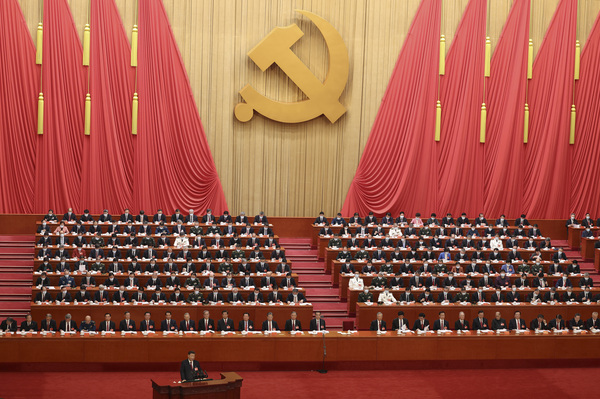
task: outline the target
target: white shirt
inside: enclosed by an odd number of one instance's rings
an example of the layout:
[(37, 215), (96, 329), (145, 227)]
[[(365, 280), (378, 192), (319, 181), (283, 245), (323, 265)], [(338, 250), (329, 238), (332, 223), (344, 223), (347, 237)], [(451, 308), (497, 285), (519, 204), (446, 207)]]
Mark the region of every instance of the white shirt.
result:
[(493, 238), (490, 242), (490, 248), (492, 249), (496, 249), (497, 247), (500, 251), (501, 250), (503, 249), (503, 245), (502, 241), (498, 238)]
[(381, 293), (380, 292), (377, 303), (378, 302), (389, 303), (396, 302), (396, 299), (391, 292), (387, 292), (385, 291)]
[(353, 277), (349, 282), (349, 288), (355, 290), (362, 290), (364, 287), (364, 282), (362, 278), (358, 277), (358, 279), (355, 277)]

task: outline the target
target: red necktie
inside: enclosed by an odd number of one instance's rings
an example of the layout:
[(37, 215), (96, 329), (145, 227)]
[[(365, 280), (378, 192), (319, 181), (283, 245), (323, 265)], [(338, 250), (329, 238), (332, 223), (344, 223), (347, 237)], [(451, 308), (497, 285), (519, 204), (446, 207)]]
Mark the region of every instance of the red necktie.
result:
[(110, 331), (110, 327), (109, 329), (110, 324), (107, 320), (106, 327), (106, 331)]
[(248, 331), (248, 321), (245, 321), (245, 331)]

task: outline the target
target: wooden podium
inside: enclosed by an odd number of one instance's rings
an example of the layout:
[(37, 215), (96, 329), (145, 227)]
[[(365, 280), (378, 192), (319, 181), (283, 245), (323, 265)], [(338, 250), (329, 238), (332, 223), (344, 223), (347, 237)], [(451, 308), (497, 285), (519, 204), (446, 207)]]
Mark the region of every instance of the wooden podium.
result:
[(243, 379), (236, 373), (231, 372), (227, 373), (221, 373), (221, 380), (191, 382), (187, 383), (176, 383), (164, 381), (158, 383), (152, 380), (153, 394), (154, 399), (178, 398), (195, 399), (215, 398), (220, 399), (239, 399)]

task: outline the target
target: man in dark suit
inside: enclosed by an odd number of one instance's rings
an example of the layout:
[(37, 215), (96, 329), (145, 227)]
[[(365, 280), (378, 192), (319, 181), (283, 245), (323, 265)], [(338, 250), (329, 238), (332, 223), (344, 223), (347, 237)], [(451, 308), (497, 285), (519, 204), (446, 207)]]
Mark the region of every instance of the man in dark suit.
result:
[(429, 321), (425, 318), (425, 314), (423, 313), (419, 313), (418, 318), (415, 322), (413, 326), (413, 330), (428, 331), (430, 327), (430, 325)]
[(52, 301), (52, 297), (50, 293), (47, 290), (47, 286), (42, 286), (41, 291), (37, 293), (35, 298), (35, 302), (48, 302)]
[(77, 324), (76, 322), (72, 320), (72, 315), (68, 313), (65, 315), (65, 319), (60, 322), (59, 327), (59, 331), (64, 332), (76, 332), (78, 331)]
[(275, 331), (279, 330), (279, 328), (277, 322), (273, 320), (273, 314), (272, 312), (268, 312), (267, 316), (267, 320), (265, 320), (262, 324), (262, 331)]
[(565, 322), (560, 314), (557, 314), (555, 318), (549, 322), (548, 327), (549, 330), (564, 330), (565, 328)]
[(299, 292), (297, 288), (294, 288), (290, 294), (288, 295), (287, 300), (288, 303), (302, 303), (306, 300), (303, 294)]
[(105, 316), (105, 320), (99, 324), (98, 329), (99, 332), (105, 331), (106, 332), (114, 332), (116, 331), (116, 327), (115, 323), (111, 320), (111, 314), (106, 312)]
[(33, 321), (30, 313), (28, 313), (25, 320), (21, 323), (20, 327), (20, 331), (32, 332), (37, 331), (38, 331), (38, 327), (37, 322)]
[(383, 319), (383, 314), (382, 312), (378, 312), (376, 316), (376, 320), (371, 321), (370, 330), (373, 331), (379, 331), (383, 332), (387, 331), (387, 328), (386, 323)]
[(57, 325), (56, 320), (53, 319), (51, 313), (47, 313), (45, 319), (41, 321), (40, 326), (40, 331), (56, 332), (57, 330)]
[(210, 317), (209, 311), (204, 309), (203, 314), (203, 318), (199, 320), (198, 325), (198, 331), (207, 331), (211, 330), (214, 331), (215, 329), (215, 325), (214, 321)]
[(139, 330), (140, 331), (150, 331), (154, 332), (156, 331), (155, 327), (155, 323), (151, 318), (151, 313), (149, 312), (145, 312), (144, 315), (144, 320), (140, 323)]
[(195, 360), (195, 352), (189, 350), (187, 360), (181, 361), (180, 374), (182, 382), (195, 380), (200, 379), (203, 374), (198, 361)]
[(410, 329), (409, 321), (404, 317), (404, 312), (400, 310), (397, 314), (398, 317), (393, 320), (392, 325), (392, 330), (405, 330)]
[(153, 222), (155, 223), (166, 222), (166, 216), (163, 212), (162, 209), (158, 209), (156, 214), (153, 217)]
[(492, 320), (491, 329), (495, 331), (501, 329), (507, 329), (507, 325), (505, 319), (501, 318), (501, 314), (498, 310), (495, 315), (495, 318)]
[(596, 329), (600, 329), (600, 318), (598, 318), (598, 312), (596, 311), (594, 311), (591, 318), (587, 320), (586, 324), (586, 328), (589, 329), (593, 328)]
[(530, 329), (535, 331), (536, 330), (547, 330), (548, 328), (548, 324), (545, 319), (543, 314), (539, 314), (536, 319), (532, 320), (530, 323)]
[(263, 211), (262, 211), (257, 215), (256, 215), (254, 219), (254, 223), (257, 223), (267, 225), (268, 223), (267, 217), (265, 216)]
[(246, 332), (250, 331), (254, 331), (254, 328), (253, 321), (249, 319), (249, 314), (250, 313), (246, 312), (243, 315), (243, 319), (239, 322), (238, 329), (240, 331), (246, 331)]
[(122, 331), (136, 331), (135, 322), (136, 321), (131, 320), (131, 316), (129, 311), (124, 312), (124, 320), (121, 321), (119, 325), (119, 330)]
[(445, 313), (444, 311), (440, 311), (438, 320), (434, 321), (433, 328), (434, 331), (443, 330), (441, 331), (448, 330), (449, 328), (449, 324), (447, 320), (445, 318)]
[(191, 319), (189, 312), (185, 312), (183, 320), (180, 323), (179, 330), (182, 331), (195, 331), (196, 329), (195, 321)]
[(177, 332), (177, 325), (176, 321), (172, 319), (172, 315), (170, 311), (166, 311), (165, 314), (165, 320), (161, 321), (161, 331)]
[(217, 331), (235, 331), (234, 327), (234, 323), (233, 320), (228, 317), (228, 311), (223, 309), (222, 314), (222, 319), (219, 320), (217, 324)]
[(17, 324), (16, 322), (13, 318), (9, 317), (1, 323), (0, 324), (0, 331), (5, 332), (11, 332), (16, 333), (17, 331)]
[(309, 330), (312, 331), (319, 331), (326, 330), (326, 325), (325, 320), (321, 318), (321, 312), (316, 310), (315, 314), (315, 318), (312, 319), (309, 324)]
[(519, 311), (515, 311), (514, 314), (514, 318), (510, 320), (509, 325), (509, 330), (526, 330), (527, 328), (526, 322), (522, 319), (521, 318), (521, 312)]
[(465, 319), (465, 315), (463, 311), (459, 312), (459, 319), (455, 322), (454, 329), (455, 330), (466, 331), (470, 329), (468, 321)]
[(300, 320), (297, 320), (297, 314), (294, 310), (291, 314), (291, 318), (286, 321), (285, 326), (285, 331), (302, 331), (301, 323)]
[(472, 325), (472, 329), (475, 330), (485, 330), (489, 329), (489, 325), (488, 321), (484, 316), (484, 311), (479, 311), (478, 314), (477, 318), (474, 319)]

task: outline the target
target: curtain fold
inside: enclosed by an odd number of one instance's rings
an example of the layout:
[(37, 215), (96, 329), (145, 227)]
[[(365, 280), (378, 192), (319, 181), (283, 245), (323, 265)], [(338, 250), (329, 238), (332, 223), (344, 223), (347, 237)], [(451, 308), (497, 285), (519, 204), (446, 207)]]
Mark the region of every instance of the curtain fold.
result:
[(491, 62), (491, 73), (486, 86), (487, 124), (487, 135), (484, 148), (485, 158), (484, 203), (485, 213), (489, 215), (499, 215), (503, 213), (510, 218), (516, 218), (521, 214), (522, 208), (524, 149), (523, 139), (524, 111), (526, 96), (529, 29), (530, 19), (530, 0), (516, 0), (512, 7), (497, 44)]
[(372, 211), (380, 216), (389, 211), (396, 215), (402, 210), (429, 212), (436, 208), (436, 186), (429, 183), (436, 181), (437, 175), (434, 147), (435, 109), (437, 91), (441, 4), (441, 0), (423, 0), (416, 13), (398, 58), (353, 181), (349, 189), (342, 211), (343, 216), (349, 216), (355, 212), (365, 214)]
[(484, 161), (484, 145), (479, 142), (480, 113), (483, 100), (484, 79), (487, 2), (479, 0), (470, 0), (465, 11), (447, 55), (446, 66), (446, 73), (441, 79), (441, 101), (442, 105), (441, 140), (437, 143), (438, 165), (438, 202), (437, 211), (444, 214), (448, 212), (457, 213), (465, 212), (469, 215), (475, 215), (483, 211)]
[(570, 169), (571, 150), (569, 143), (570, 112), (573, 99), (574, 65), (577, 13), (577, 0), (562, 0), (559, 4), (537, 54), (533, 67), (533, 75), (529, 88), (530, 127), (529, 132), (529, 140), (525, 152), (526, 160), (524, 174), (525, 187), (523, 201), (524, 210), (530, 217), (541, 218), (564, 218), (569, 212), (571, 178)]
[(34, 186), (37, 119), (37, 98), (39, 91), (40, 68), (35, 63), (36, 50), (17, 0), (2, 0), (0, 4), (0, 169), (0, 212), (13, 213), (32, 213), (34, 204)]
[(44, 30), (43, 43), (42, 85), (44, 96), (44, 134), (37, 137), (37, 145), (34, 213), (44, 213), (51, 208), (61, 212), (71, 207), (77, 212), (82, 212), (81, 195), (81, 175), (84, 126), (84, 103), (86, 91), (86, 72), (82, 65), (82, 46), (68, 5), (66, 0), (45, 0), (43, 23)]
[(600, 117), (600, 13), (596, 19), (594, 25), (581, 54), (580, 73), (580, 78), (575, 84), (575, 102), (577, 109), (576, 131), (571, 170), (571, 192), (569, 212), (575, 212), (579, 218), (583, 217), (587, 211), (600, 218), (600, 184), (598, 183), (600, 174)]
[(82, 187), (82, 202), (92, 213), (99, 213), (106, 208), (116, 211), (132, 207), (133, 175), (134, 164), (133, 139), (131, 132), (131, 106), (134, 88), (135, 69), (130, 66), (130, 46), (117, 8), (113, 0), (91, 0), (90, 80), (90, 92), (92, 101), (91, 114), (91, 135), (84, 138), (84, 153)]
[(138, 134), (134, 139), (135, 161), (133, 191), (134, 206), (143, 209), (163, 208), (166, 212), (172, 212), (175, 208), (194, 209), (199, 212), (211, 208), (218, 213), (227, 208), (222, 187), (191, 90), (188, 77), (175, 41), (162, 1), (158, 0), (139, 0), (138, 90), (139, 98), (139, 117)]

